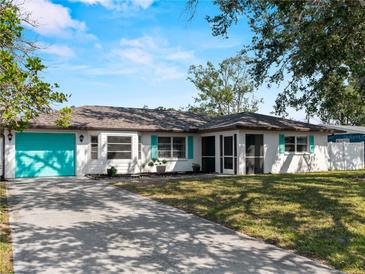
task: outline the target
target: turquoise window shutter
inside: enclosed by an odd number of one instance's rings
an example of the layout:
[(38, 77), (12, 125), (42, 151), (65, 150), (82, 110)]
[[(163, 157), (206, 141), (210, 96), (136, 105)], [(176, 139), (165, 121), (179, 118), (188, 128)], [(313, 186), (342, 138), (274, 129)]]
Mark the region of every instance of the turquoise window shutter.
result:
[(285, 135), (283, 134), (279, 134), (279, 152), (280, 154), (284, 154), (285, 152)]
[(157, 159), (158, 157), (158, 136), (156, 135), (151, 135), (151, 158), (153, 159)]
[(194, 140), (193, 136), (188, 136), (188, 159), (193, 159), (194, 157)]
[(311, 135), (309, 137), (309, 150), (312, 155), (314, 152), (315, 146), (314, 137), (315, 136)]

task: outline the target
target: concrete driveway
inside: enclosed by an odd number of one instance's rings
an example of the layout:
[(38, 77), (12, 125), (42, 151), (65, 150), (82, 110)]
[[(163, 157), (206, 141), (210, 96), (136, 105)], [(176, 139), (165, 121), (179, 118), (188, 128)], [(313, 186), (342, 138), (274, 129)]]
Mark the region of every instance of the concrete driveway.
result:
[(234, 232), (221, 226), (204, 220), (176, 209), (116, 188), (106, 182), (72, 178), (48, 179), (26, 180), (8, 183), (10, 198), (10, 216), (14, 253), (14, 268), (16, 273), (132, 273), (264, 273), (330, 273), (331, 269), (305, 258)]

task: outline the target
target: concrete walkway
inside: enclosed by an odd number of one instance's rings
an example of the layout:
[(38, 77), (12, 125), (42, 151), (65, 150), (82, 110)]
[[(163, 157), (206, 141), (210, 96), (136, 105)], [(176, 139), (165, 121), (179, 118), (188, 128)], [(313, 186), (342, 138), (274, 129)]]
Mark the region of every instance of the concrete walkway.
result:
[(113, 187), (106, 182), (71, 178), (49, 179), (25, 180), (8, 183), (10, 199), (10, 216), (14, 253), (14, 265), (15, 273), (123, 273), (277, 273), (330, 273), (331, 269), (305, 258), (237, 233), (223, 227), (178, 210)]

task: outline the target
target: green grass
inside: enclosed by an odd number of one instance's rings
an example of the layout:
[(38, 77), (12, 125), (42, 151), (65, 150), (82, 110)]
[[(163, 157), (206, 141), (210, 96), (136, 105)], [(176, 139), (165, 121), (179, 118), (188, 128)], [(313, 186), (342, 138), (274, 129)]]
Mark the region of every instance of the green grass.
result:
[(6, 200), (6, 190), (5, 183), (0, 181), (0, 273), (13, 273), (12, 262), (12, 250), (10, 236), (10, 231), (8, 223), (7, 205)]
[(297, 253), (316, 259), (348, 273), (365, 273), (365, 180), (364, 171), (334, 172), (288, 175), (268, 175), (229, 177), (216, 177), (208, 179), (178, 179), (157, 183), (117, 183), (116, 185), (129, 190), (195, 214), (278, 246), (293, 250)]

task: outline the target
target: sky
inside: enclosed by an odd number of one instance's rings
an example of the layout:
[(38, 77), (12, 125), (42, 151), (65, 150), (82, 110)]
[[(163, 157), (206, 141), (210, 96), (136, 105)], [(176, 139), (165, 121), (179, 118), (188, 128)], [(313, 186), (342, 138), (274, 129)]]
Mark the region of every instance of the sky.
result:
[[(193, 103), (193, 98), (198, 92), (192, 83), (187, 79), (187, 72), (190, 65), (206, 64), (208, 60), (216, 64), (229, 57), (236, 55), (242, 47), (250, 42), (252, 34), (244, 19), (230, 29), (228, 38), (216, 37), (212, 36), (210, 26), (205, 19), (206, 15), (214, 15), (218, 13), (217, 9), (209, 0), (200, 0), (193, 20), (188, 20), (190, 14), (186, 8), (186, 1), (174, 0), (169, 1), (141, 0), (22, 0), (21, 8), (36, 23), (36, 27), (27, 26), (26, 36), (37, 43), (40, 48), (38, 52), (47, 68), (42, 75), (46, 81), (58, 83), (64, 92), (71, 95), (67, 104), (76, 106), (87, 105), (105, 105), (131, 107), (140, 107), (147, 106), (152, 108), (160, 106), (178, 108)], [(273, 111), (273, 104), (279, 89), (276, 85), (270, 88), (264, 86), (255, 91), (255, 96), (263, 98), (265, 102), (260, 105), (258, 113), (269, 114)], [(289, 111), (290, 117), (299, 120), (305, 120), (305, 115), (301, 112)]]

